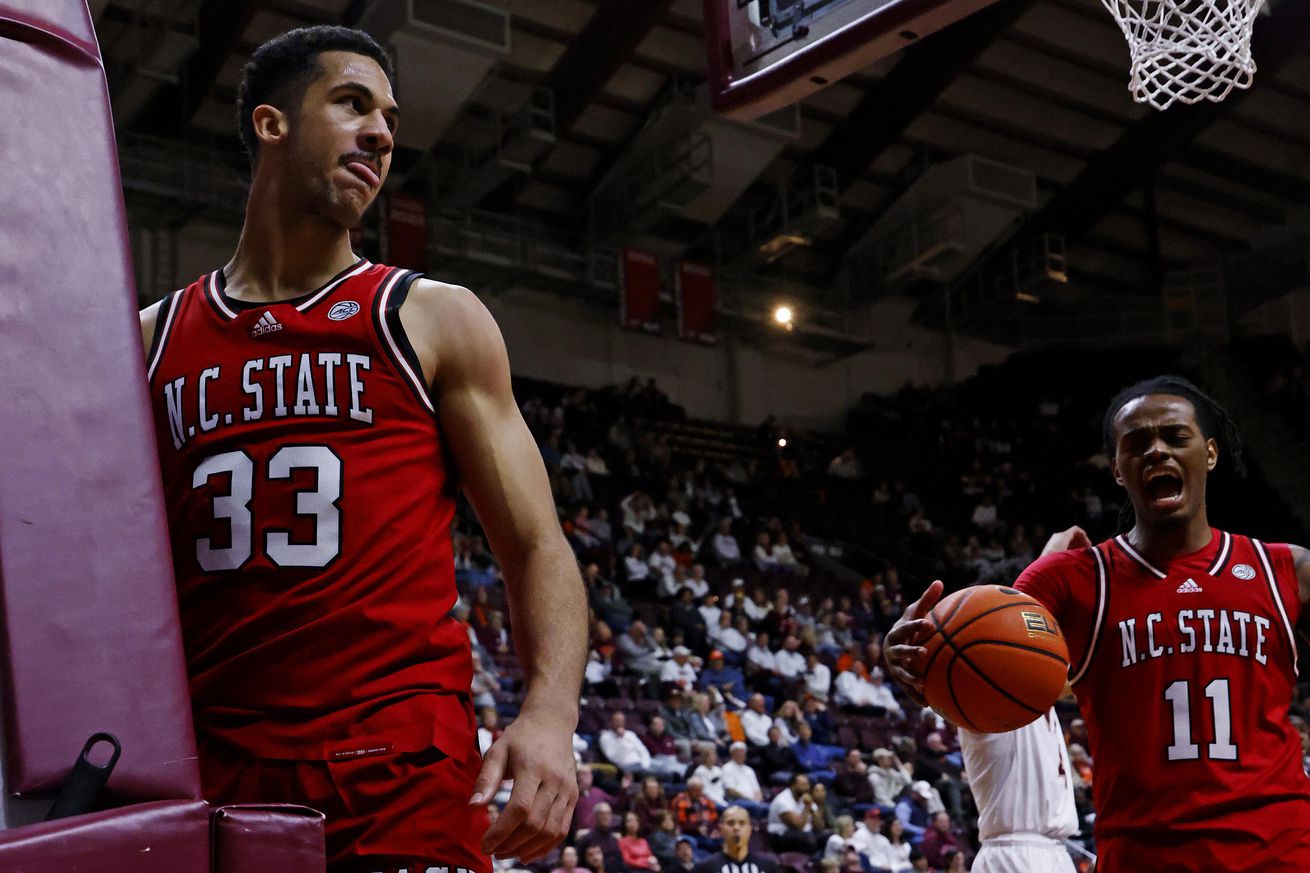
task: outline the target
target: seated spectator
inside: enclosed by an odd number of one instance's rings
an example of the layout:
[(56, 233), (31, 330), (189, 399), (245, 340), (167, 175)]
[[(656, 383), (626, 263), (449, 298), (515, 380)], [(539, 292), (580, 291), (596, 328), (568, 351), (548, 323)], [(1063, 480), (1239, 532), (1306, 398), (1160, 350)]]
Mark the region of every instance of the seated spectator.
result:
[(652, 570), (644, 558), (644, 550), (640, 542), (634, 542), (631, 546), (629, 552), (624, 558), (623, 565), (626, 579), (632, 593), (651, 582)]
[(771, 539), (768, 531), (760, 531), (757, 535), (756, 543), (752, 552), (753, 561), (757, 569), (768, 576), (778, 573), (780, 569), (777, 559), (773, 556)]
[(584, 851), (584, 856), (585, 868), (593, 873), (607, 873), (605, 857), (603, 849), (598, 845), (588, 845)]
[(884, 709), (888, 715), (899, 715), (903, 709), (893, 694), (892, 690), (886, 683), (885, 675), (880, 667), (875, 666), (869, 672), (869, 680), (873, 687), (873, 707)]
[(874, 788), (870, 781), (868, 768), (861, 755), (859, 748), (851, 748), (846, 751), (842, 765), (838, 769), (833, 787), (837, 794), (847, 799), (854, 804), (868, 804), (874, 802)]
[(998, 526), (998, 514), (994, 499), (991, 494), (984, 494), (981, 503), (975, 507), (971, 516), (971, 522), (974, 527), (986, 534), (991, 534)]
[(832, 765), (833, 758), (842, 756), (842, 747), (813, 743), (813, 730), (807, 722), (801, 721), (798, 730), (798, 738), (791, 748), (802, 770), (810, 774), (812, 780), (825, 779), (832, 782), (837, 777)]
[(687, 767), (677, 759), (675, 738), (667, 732), (664, 720), (660, 715), (653, 715), (645, 734), (641, 739), (650, 754), (649, 763), (646, 769), (661, 776), (677, 778), (685, 775)]
[(749, 631), (749, 621), (744, 615), (734, 619), (729, 610), (723, 609), (717, 625), (708, 629), (709, 638), (737, 664), (741, 663), (750, 644)]
[(718, 817), (717, 807), (703, 792), (703, 782), (693, 777), (687, 781), (685, 790), (676, 796), (671, 803), (671, 809), (677, 822), (680, 832), (687, 835), (712, 836)]
[(692, 707), (686, 718), (691, 745), (699, 751), (712, 744), (716, 749), (726, 746), (727, 732), (723, 714), (723, 707), (712, 708), (710, 695), (703, 693), (697, 693), (692, 696)]
[(730, 747), (730, 760), (723, 765), (723, 781), (724, 793), (730, 804), (740, 804), (752, 814), (761, 815), (768, 811), (767, 804), (763, 803), (763, 792), (756, 773), (752, 766), (747, 763), (747, 745), (742, 742), (734, 742)]
[(623, 863), (629, 871), (658, 871), (661, 865), (653, 853), (648, 842), (641, 834), (642, 827), (638, 816), (631, 811), (623, 817), (623, 834), (618, 840)]
[(642, 779), (640, 793), (631, 801), (630, 810), (636, 814), (644, 832), (651, 832), (657, 825), (659, 815), (669, 809), (668, 801), (662, 784), (656, 776), (648, 776)]
[(595, 818), (593, 827), (578, 837), (575, 843), (586, 859), (590, 850), (598, 849), (603, 853), (604, 863), (610, 869), (618, 871), (623, 869), (621, 852), (618, 841), (618, 836), (613, 829), (613, 811), (609, 804), (602, 803), (595, 806)]
[(824, 857), (837, 859), (844, 862), (848, 850), (856, 850), (856, 846), (853, 840), (856, 830), (853, 818), (847, 814), (836, 817), (834, 832), (829, 838), (824, 848)]
[(900, 821), (911, 843), (917, 845), (930, 825), (930, 817), (928, 806), (933, 797), (933, 792), (927, 782), (917, 781), (911, 785), (911, 789), (896, 805), (896, 816)]
[(894, 806), (900, 797), (911, 785), (911, 777), (906, 767), (899, 761), (891, 750), (884, 748), (877, 748), (873, 754), (875, 766), (869, 774), (869, 780), (873, 789), (873, 802), (883, 806)]
[(706, 648), (707, 628), (701, 608), (697, 606), (692, 589), (685, 584), (677, 593), (677, 600), (669, 610), (668, 621), (670, 628), (681, 633), (686, 644), (699, 652)]
[(741, 724), (748, 742), (757, 747), (763, 747), (769, 744), (769, 732), (773, 725), (773, 721), (766, 711), (765, 697), (760, 692), (751, 695), (748, 701), (748, 708), (741, 713)]
[(719, 764), (717, 751), (714, 746), (708, 746), (700, 751), (699, 764), (693, 772), (692, 777), (700, 780), (703, 786), (704, 794), (719, 808), (727, 806), (727, 800), (724, 792), (722, 768)]
[(884, 714), (888, 712), (900, 713), (900, 706), (886, 686), (880, 668), (875, 667), (872, 673), (867, 669), (863, 659), (857, 657), (853, 661), (850, 669), (837, 676), (835, 700), (845, 709), (875, 714)]
[(949, 852), (960, 852), (961, 848), (959, 840), (953, 832), (951, 818), (946, 812), (942, 810), (931, 817), (931, 825), (919, 841), (918, 848), (932, 866), (942, 869), (948, 867), (948, 859), (944, 856)]
[(800, 763), (790, 745), (785, 740), (779, 727), (773, 724), (768, 730), (767, 735), (768, 743), (763, 747), (756, 750), (756, 760), (759, 771), (767, 774), (767, 781), (772, 785), (780, 785), (790, 782), (792, 775), (802, 770)]
[(675, 819), (671, 811), (667, 810), (659, 813), (655, 818), (653, 826), (648, 835), (648, 842), (654, 854), (666, 867), (675, 859), (676, 847), (681, 838), (678, 832)]
[[(708, 592), (698, 596), (699, 602), (698, 610), (701, 614), (702, 620), (706, 628), (707, 638), (712, 634), (712, 630), (719, 624), (721, 615), (725, 612), (719, 605), (719, 599), (717, 595), (710, 593)], [(692, 586), (691, 581), (696, 575), (698, 567), (703, 581), (704, 566), (700, 564), (694, 564), (688, 582), (688, 587)]]
[[(703, 564), (697, 563), (691, 565), (684, 581), (684, 585), (692, 590), (693, 594), (697, 600), (703, 600), (708, 597), (712, 597), (709, 588), (709, 583), (705, 577), (705, 568)], [(707, 627), (710, 623), (709, 619), (706, 619)], [(704, 610), (704, 605), (700, 608)]]
[(828, 475), (835, 478), (849, 481), (863, 478), (864, 470), (853, 449), (848, 449), (832, 459), (828, 467)]
[(494, 654), (509, 654), (512, 650), (512, 639), (504, 623), (505, 616), (502, 611), (497, 610), (490, 613), (488, 626), (478, 632), (479, 641), (486, 650)]
[(592, 606), (596, 613), (610, 628), (622, 633), (627, 630), (632, 622), (634, 612), (632, 607), (613, 584), (607, 580), (600, 579), (592, 600)]
[(611, 727), (601, 732), (599, 740), (601, 751), (610, 762), (624, 772), (636, 774), (650, 772), (652, 767), (651, 754), (640, 738), (634, 733), (626, 729), (626, 714), (620, 711), (611, 713)]
[(485, 754), (492, 744), (499, 739), (504, 730), (499, 725), (499, 715), (494, 706), (484, 706), (480, 711), (480, 725), (478, 729), (478, 743), (481, 754)]
[(560, 851), (559, 865), (550, 872), (553, 873), (576, 873), (578, 866), (578, 854), (576, 848), (570, 846), (566, 846)]
[(782, 648), (774, 655), (774, 669), (783, 679), (790, 683), (801, 678), (805, 672), (807, 664), (805, 656), (799, 652), (800, 641), (795, 635), (788, 635), (784, 639)]
[(725, 659), (722, 651), (716, 649), (710, 652), (707, 665), (701, 672), (698, 678), (698, 685), (703, 688), (717, 688), (728, 698), (744, 702), (748, 697), (744, 677), (738, 668), (725, 666)]
[(752, 592), (750, 598), (743, 601), (742, 608), (748, 618), (755, 623), (764, 621), (774, 606), (767, 600), (765, 590), (757, 586)]
[(472, 674), (471, 691), (475, 708), (496, 707), (495, 692), (500, 690), (499, 680), (494, 672), (485, 668), (479, 655), (475, 651), (472, 655)]
[(822, 701), (826, 702), (829, 698), (831, 687), (831, 670), (820, 661), (817, 653), (811, 652), (806, 658), (806, 667), (803, 675), (805, 692)]
[(826, 703), (816, 698), (807, 696), (803, 705), (803, 716), (813, 729), (815, 741), (824, 744), (833, 745), (836, 739), (836, 726), (828, 712)]
[(661, 669), (660, 676), (661, 681), (666, 687), (670, 685), (676, 686), (685, 693), (692, 691), (697, 685), (697, 675), (695, 667), (690, 663), (691, 652), (687, 647), (679, 645), (673, 649), (673, 659), (664, 663)]
[(886, 870), (892, 873), (909, 873), (915, 869), (911, 859), (914, 852), (912, 845), (906, 836), (903, 824), (897, 816), (890, 816), (882, 823), (880, 832), (871, 835), (868, 851), (864, 853), (870, 866), (876, 870)]
[(717, 531), (714, 536), (711, 543), (713, 555), (719, 564), (726, 569), (735, 567), (743, 563), (739, 544), (731, 532), (732, 518), (726, 517), (720, 520)]
[(612, 809), (617, 802), (615, 797), (594, 784), (594, 774), (588, 767), (579, 767), (577, 773), (577, 780), (579, 795), (574, 810), (572, 830), (576, 833), (589, 830), (594, 826), (594, 811), (596, 806), (602, 803), (610, 805)]
[(617, 648), (622, 657), (626, 671), (649, 680), (658, 677), (663, 666), (660, 660), (660, 648), (647, 632), (645, 624), (639, 620), (633, 622), (626, 632), (618, 637)]
[(782, 702), (775, 714), (774, 724), (781, 732), (784, 742), (788, 745), (794, 744), (799, 737), (800, 727), (805, 721), (795, 700), (787, 699)]
[(773, 558), (782, 574), (800, 577), (809, 575), (809, 568), (798, 560), (789, 544), (788, 535), (784, 532), (778, 532), (771, 553)]
[(787, 789), (782, 791), (774, 798), (769, 807), (767, 828), (771, 847), (777, 852), (797, 851), (812, 855), (821, 850), (830, 835), (814, 829), (813, 823), (818, 814), (810, 789), (809, 777), (802, 773), (797, 773), (791, 779)]
[(693, 873), (697, 866), (695, 858), (695, 849), (692, 839), (687, 837), (681, 837), (676, 841), (673, 859), (661, 867), (661, 873)]
[(648, 561), (654, 577), (658, 584), (662, 582), (666, 587), (673, 578), (678, 565), (672, 551), (672, 543), (667, 539), (661, 539)]

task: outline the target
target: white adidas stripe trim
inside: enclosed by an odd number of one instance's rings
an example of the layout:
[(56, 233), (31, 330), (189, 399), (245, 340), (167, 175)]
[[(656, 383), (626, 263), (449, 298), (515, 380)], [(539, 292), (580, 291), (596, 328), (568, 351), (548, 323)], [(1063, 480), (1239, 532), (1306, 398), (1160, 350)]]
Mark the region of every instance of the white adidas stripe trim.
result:
[(1097, 578), (1098, 592), (1097, 611), (1091, 636), (1083, 660), (1076, 673), (1070, 680), (1070, 685), (1075, 685), (1080, 681), (1091, 666), (1101, 632), (1107, 607), (1107, 570), (1104, 558), (1097, 547), (1093, 547), (1092, 551), (1097, 567)]
[(403, 373), (409, 380), (426, 408), (435, 415), (436, 411), (422, 378), (414, 372), (392, 333), (385, 314), (387, 313), (391, 294), (401, 278), (406, 275), (406, 271), (398, 269), (380, 293), (379, 307), (381, 331)]
[(1294, 676), (1299, 676), (1299, 658), (1296, 638), (1281, 597), (1278, 591), (1277, 584), (1265, 546), (1262, 542), (1252, 538), (1251, 542), (1258, 553), (1270, 591), (1286, 632), (1292, 655)]
[(1167, 574), (1152, 565), (1139, 553), (1132, 547), (1123, 535), (1116, 536), (1116, 541), (1125, 551), (1128, 555), (1140, 565), (1158, 578), (1163, 579), (1167, 578)]
[(315, 295), (299, 304), (295, 308), (302, 313), (314, 305), (345, 281), (369, 269), (372, 265), (366, 260), (361, 260), (357, 266), (334, 281), (325, 286)]
[(177, 311), (179, 310), (184, 291), (180, 291), (172, 296), (170, 304), (164, 314), (164, 321), (160, 323), (157, 315), (156, 324), (155, 353), (148, 365), (147, 376), (147, 381), (152, 380), (162, 358), (163, 352), (174, 322)]

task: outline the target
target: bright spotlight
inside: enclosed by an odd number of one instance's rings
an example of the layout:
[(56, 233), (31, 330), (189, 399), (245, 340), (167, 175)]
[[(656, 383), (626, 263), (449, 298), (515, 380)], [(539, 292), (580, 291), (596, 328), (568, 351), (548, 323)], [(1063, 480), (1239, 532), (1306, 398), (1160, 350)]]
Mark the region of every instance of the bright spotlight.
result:
[(775, 308), (773, 315), (774, 321), (781, 326), (787, 326), (791, 325), (793, 318), (793, 313), (791, 307), (784, 305), (780, 305)]
[(787, 438), (778, 438), (777, 444), (779, 448), (785, 448), (787, 445)]

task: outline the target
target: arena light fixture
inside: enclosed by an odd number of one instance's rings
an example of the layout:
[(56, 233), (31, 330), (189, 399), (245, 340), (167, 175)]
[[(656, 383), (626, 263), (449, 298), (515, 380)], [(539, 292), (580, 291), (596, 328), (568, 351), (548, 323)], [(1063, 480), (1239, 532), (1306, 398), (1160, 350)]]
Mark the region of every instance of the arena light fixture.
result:
[(773, 319), (775, 324), (788, 330), (792, 328), (794, 314), (792, 308), (785, 304), (778, 304), (773, 311)]

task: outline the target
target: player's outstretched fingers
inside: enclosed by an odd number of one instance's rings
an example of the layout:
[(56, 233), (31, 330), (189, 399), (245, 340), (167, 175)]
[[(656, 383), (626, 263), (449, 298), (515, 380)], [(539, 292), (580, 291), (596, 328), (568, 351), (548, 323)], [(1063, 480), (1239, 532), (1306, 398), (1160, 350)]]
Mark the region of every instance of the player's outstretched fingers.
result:
[[(498, 845), (494, 845), (487, 854), (499, 857), (515, 857), (521, 861), (527, 860), (528, 853), (538, 844), (550, 818), (550, 808), (554, 804), (556, 792), (532, 775), (514, 780), (514, 791), (510, 795), (510, 803), (503, 808), (509, 811), (511, 806), (521, 802), (527, 810), (520, 825), (505, 835)], [(532, 784), (532, 793), (525, 792), (519, 799), (519, 783)]]
[(484, 836), (481, 847), (485, 855), (501, 857), (515, 857), (515, 851), (532, 829), (531, 822), (536, 821), (539, 826), (544, 823), (549, 807), (540, 810), (536, 808), (540, 780), (534, 773), (515, 773), (514, 786), (509, 799), (496, 822), (488, 830)]
[(933, 633), (933, 625), (925, 618), (940, 599), (945, 585), (939, 580), (935, 580), (920, 598), (910, 605), (884, 640), (884, 658), (892, 679), (914, 695), (922, 692), (921, 672), (923, 659), (927, 656), (923, 645)]
[(486, 806), (495, 795), (504, 778), (507, 762), (507, 751), (502, 743), (496, 742), (490, 747), (485, 756), (468, 804)]
[[(571, 819), (571, 803), (568, 797), (561, 793), (556, 793), (547, 813), (545, 822), (537, 836), (523, 844), (517, 851), (517, 856), (522, 863), (526, 864), (545, 856), (567, 835)], [(539, 799), (545, 790), (545, 782), (539, 792)]]

